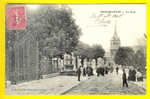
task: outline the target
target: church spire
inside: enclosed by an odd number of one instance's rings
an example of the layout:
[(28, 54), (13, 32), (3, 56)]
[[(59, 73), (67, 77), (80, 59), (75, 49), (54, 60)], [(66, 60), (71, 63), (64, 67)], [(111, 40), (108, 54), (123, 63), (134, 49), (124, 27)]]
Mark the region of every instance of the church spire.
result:
[(115, 21), (115, 25), (114, 29), (115, 27), (114, 32), (114, 37), (118, 37), (117, 32), (117, 21)]
[(111, 40), (111, 46), (110, 50), (112, 58), (114, 59), (115, 55), (117, 51), (120, 46), (121, 42), (120, 44), (120, 39), (117, 34), (117, 22), (115, 20), (114, 27), (114, 32), (113, 36)]
[(115, 29), (114, 33), (117, 34), (117, 22), (115, 20)]
[(117, 34), (117, 21), (115, 21), (114, 33), (113, 38), (113, 39), (117, 40), (116, 39), (118, 40), (119, 38)]

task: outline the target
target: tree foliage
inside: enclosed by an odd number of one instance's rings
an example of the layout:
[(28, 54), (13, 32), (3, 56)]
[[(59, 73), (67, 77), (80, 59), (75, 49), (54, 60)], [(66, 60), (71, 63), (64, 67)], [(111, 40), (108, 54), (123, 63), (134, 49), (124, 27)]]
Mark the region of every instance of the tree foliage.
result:
[[(42, 8), (42, 7), (36, 15), (36, 20), (34, 20), (34, 30), (37, 30), (39, 42), (40, 48), (43, 52), (43, 48), (47, 47), (46, 48), (46, 51), (49, 51), (45, 54), (52, 53), (48, 55), (56, 56), (60, 56), (64, 53), (71, 53), (74, 49), (78, 43), (78, 40), (80, 36), (81, 32), (79, 28), (76, 24), (74, 19), (73, 19), (71, 10), (68, 8), (63, 8), (53, 7), (49, 6), (45, 8), (45, 5), (43, 9)], [(54, 54), (53, 52), (54, 49)]]
[[(66, 53), (70, 53), (74, 50), (78, 43), (79, 38), (81, 34), (81, 32), (80, 28), (76, 25), (75, 21), (72, 16), (72, 12), (70, 8), (68, 7), (59, 7), (56, 5), (41, 5), (35, 10), (31, 10), (30, 8), (26, 7), (26, 19), (27, 25), (26, 29), (22, 30), (14, 30), (16, 31), (11, 30), (10, 31), (6, 29), (7, 31), (7, 36), (6, 38), (8, 42), (6, 42), (9, 47), (9, 45), (12, 45), (12, 47), (14, 43), (11, 42), (14, 42), (15, 42), (16, 38), (16, 32), (19, 34), (19, 38), (23, 37), (25, 34), (30, 33), (34, 35), (39, 43), (39, 49), (40, 53), (45, 56), (56, 57), (61, 57), (63, 53), (68, 52)], [(8, 44), (10, 42), (12, 43), (10, 44)]]
[(145, 69), (146, 63), (146, 57), (143, 52), (144, 51), (138, 50), (137, 50), (135, 54), (135, 58), (136, 56), (135, 61), (135, 66), (142, 69)]
[(79, 56), (80, 56), (80, 57), (83, 61), (85, 58), (90, 59), (95, 59), (97, 62), (97, 60), (99, 57), (103, 58), (105, 53), (105, 51), (101, 45), (96, 45), (96, 44), (92, 46), (89, 46), (89, 45), (82, 42), (79, 42), (76, 48), (75, 54)]
[(97, 44), (96, 44), (92, 46), (92, 51), (93, 55), (92, 53), (92, 58), (96, 59), (100, 57), (103, 58), (105, 53), (105, 52), (102, 46)]
[(97, 66), (97, 59), (100, 58), (104, 58), (105, 52), (105, 51), (101, 45), (94, 44), (96, 45), (93, 45), (91, 50), (92, 56), (91, 56), (94, 60), (95, 58), (96, 64)]
[(114, 60), (115, 60), (115, 63), (120, 65), (127, 66), (133, 66), (135, 63), (135, 58), (133, 49), (129, 47), (120, 47), (116, 53)]

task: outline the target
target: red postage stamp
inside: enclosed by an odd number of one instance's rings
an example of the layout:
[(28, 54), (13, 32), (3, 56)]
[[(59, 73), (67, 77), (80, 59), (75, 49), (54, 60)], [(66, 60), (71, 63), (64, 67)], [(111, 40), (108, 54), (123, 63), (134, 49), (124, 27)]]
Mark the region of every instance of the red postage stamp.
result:
[(7, 25), (9, 30), (10, 30), (25, 29), (26, 27), (26, 20), (25, 11), (25, 7), (21, 6), (17, 7), (7, 7), (7, 14), (6, 12), (7, 16), (6, 14), (7, 21)]

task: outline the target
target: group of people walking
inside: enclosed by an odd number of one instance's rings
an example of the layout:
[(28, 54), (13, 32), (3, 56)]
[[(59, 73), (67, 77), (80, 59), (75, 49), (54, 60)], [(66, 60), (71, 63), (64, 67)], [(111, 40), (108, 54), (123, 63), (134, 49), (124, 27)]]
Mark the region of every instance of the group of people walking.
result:
[[(87, 68), (80, 66), (77, 70), (76, 72), (78, 77), (78, 81), (80, 81), (80, 79), (81, 75), (85, 76), (89, 76), (87, 77), (94, 75), (93, 70), (93, 68), (89, 66), (85, 67)], [(97, 76), (101, 76), (99, 75), (104, 76), (106, 74), (110, 73), (108, 72), (112, 73), (113, 72), (113, 68), (103, 67), (98, 67), (96, 70)], [(122, 84), (124, 88), (124, 86), (128, 87), (127, 79), (127, 75), (126, 74), (125, 69), (123, 69), (122, 80)], [(116, 73), (118, 76), (119, 67), (116, 67)]]
[[(81, 75), (90, 77), (90, 76), (94, 75), (93, 71), (94, 72), (92, 67), (90, 66), (84, 67), (80, 66), (77, 70), (76, 72), (78, 77), (78, 81), (80, 81), (80, 79)], [(98, 67), (96, 70), (97, 76), (101, 75), (104, 76), (106, 74), (108, 74), (108, 72), (112, 72), (113, 71), (112, 68), (104, 67)]]
[(105, 74), (109, 74), (107, 73), (114, 71), (112, 69), (114, 68), (102, 67), (98, 67), (96, 70), (97, 76), (101, 75), (104, 76)]
[(89, 76), (88, 77), (92, 75), (94, 75), (93, 70), (93, 68), (89, 66), (85, 67), (87, 68), (83, 67), (83, 69), (81, 65), (77, 70), (78, 81), (80, 81), (80, 79), (81, 75), (85, 76)]

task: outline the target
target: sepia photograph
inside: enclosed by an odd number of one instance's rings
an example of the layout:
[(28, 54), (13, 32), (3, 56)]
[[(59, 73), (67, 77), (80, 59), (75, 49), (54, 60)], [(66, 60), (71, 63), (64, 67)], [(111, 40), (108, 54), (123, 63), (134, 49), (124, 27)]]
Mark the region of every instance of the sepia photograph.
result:
[(145, 95), (147, 90), (146, 85), (146, 72), (147, 70), (146, 65), (147, 33), (146, 29), (147, 25), (146, 4), (7, 4), (5, 8), (6, 14), (5, 19), (5, 94), (8, 95)]

